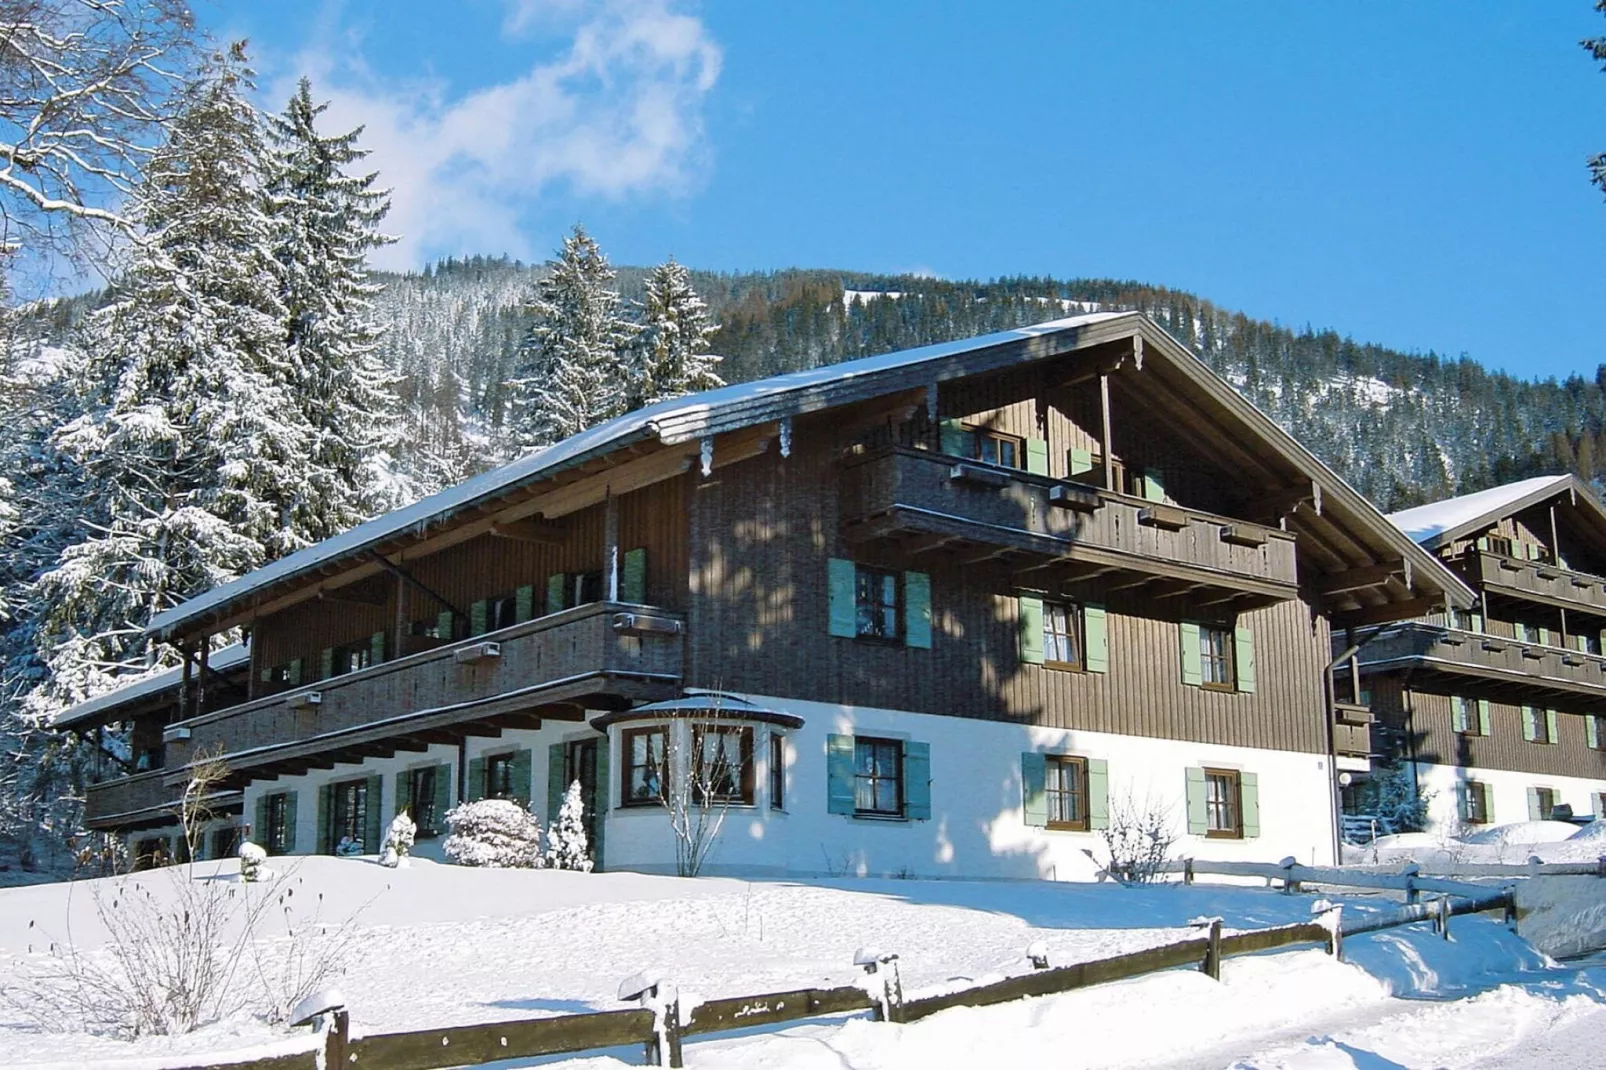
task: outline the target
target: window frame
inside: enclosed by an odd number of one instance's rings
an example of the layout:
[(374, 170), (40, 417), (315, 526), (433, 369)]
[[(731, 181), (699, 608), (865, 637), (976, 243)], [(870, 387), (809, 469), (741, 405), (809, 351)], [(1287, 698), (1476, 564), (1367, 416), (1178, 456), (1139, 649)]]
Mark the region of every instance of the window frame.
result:
[[(661, 806), (667, 800), (670, 772), (668, 766), (670, 725), (658, 724), (621, 729), (620, 802), (620, 808)], [(654, 766), (651, 739), (655, 735), (661, 742), (655, 770), (658, 782), (658, 792), (639, 797), (631, 791), (633, 773), (637, 768), (652, 771)], [(636, 738), (647, 738), (646, 761), (642, 766), (635, 765), (633, 759), (633, 743)]]
[(1455, 706), (1458, 702), (1462, 705), (1461, 716), (1464, 727), (1455, 734), (1472, 737), (1484, 737), (1478, 704), (1478, 700), (1462, 696), (1450, 696), (1451, 705), (1452, 725), (1456, 715)]
[[(420, 838), (432, 838), (438, 835), (441, 815), (435, 813), (435, 799), (436, 779), (441, 768), (435, 764), (405, 770), (402, 775), (408, 777), (409, 799), (408, 809), (417, 828), (416, 835)], [(421, 781), (427, 783), (428, 791), (420, 793)], [(429, 821), (425, 821), (427, 807)]]
[[(1244, 840), (1243, 825), (1243, 803), (1241, 771), (1221, 768), (1204, 767), (1206, 825), (1205, 838)], [(1230, 827), (1222, 827), (1214, 824), (1217, 811), (1222, 806), (1228, 806), (1233, 823)], [(1229, 789), (1225, 797), (1218, 802), (1211, 800), (1212, 785), (1218, 782), (1225, 783)]]
[[(970, 440), (970, 458), (982, 463), (1013, 470), (1025, 470), (1025, 438), (989, 427), (964, 425), (963, 430)], [(992, 444), (995, 457), (1001, 457), (1005, 446), (1014, 453), (1014, 463), (1007, 463), (999, 459), (987, 460), (986, 453), (988, 444)]]
[[(1200, 654), (1200, 686), (1207, 690), (1229, 692), (1237, 690), (1237, 671), (1234, 630), (1231, 626), (1208, 622), (1199, 622), (1198, 627)], [(1213, 669), (1216, 664), (1220, 666), (1225, 679), (1217, 680), (1212, 677)], [(1222, 646), (1219, 656), (1212, 650), (1212, 641), (1218, 637)]]
[[(337, 852), (345, 825), (344, 835), (350, 835), (353, 840), (362, 844), (363, 853), (378, 853), (378, 845), (371, 845), (366, 842), (368, 808), (378, 802), (368, 798), (368, 779), (364, 777), (335, 781), (330, 784), (329, 827), (328, 841), (330, 852)], [(361, 804), (353, 807), (349, 804), (352, 799)], [(349, 831), (354, 827), (356, 831), (354, 835)]]
[(1595, 736), (1596, 742), (1594, 748), (1585, 748), (1600, 751), (1606, 751), (1606, 715), (1598, 714), (1588, 714), (1587, 716), (1593, 719), (1595, 730)]
[[(897, 571), (855, 562), (854, 606), (855, 610), (855, 640), (892, 644), (902, 644), (904, 636), (905, 594), (902, 574)], [(891, 581), (891, 602), (868, 602), (865, 597), (867, 578), (884, 581), (876, 585), (885, 591), (885, 581)], [(871, 620), (890, 612), (891, 618), (891, 635), (881, 631), (865, 631), (866, 609), (872, 614)]]
[(1538, 805), (1539, 820), (1544, 821), (1554, 820), (1553, 815), (1555, 809), (1560, 803), (1559, 793), (1555, 788), (1544, 786), (1535, 786), (1533, 789), (1535, 793), (1535, 799)]
[[(756, 783), (754, 754), (755, 734), (752, 724), (740, 724), (698, 722), (690, 725), (690, 765), (688, 772), (693, 778), (692, 783), (698, 794), (707, 796), (696, 800), (698, 805), (724, 806), (754, 806)], [(704, 743), (710, 737), (735, 737), (738, 765), (732, 780), (732, 790), (717, 790), (702, 791), (702, 766), (705, 759)]]
[(266, 801), (266, 820), (267, 828), (263, 830), (264, 847), (269, 855), (282, 855), (287, 853), (289, 841), (288, 811), (289, 807), (289, 792), (281, 792), (269, 794)]
[[(1067, 831), (1090, 831), (1090, 801), (1087, 758), (1077, 755), (1049, 754), (1044, 756), (1044, 790), (1048, 829)], [(1067, 819), (1055, 818), (1056, 798), (1068, 798), (1079, 803), (1080, 816)], [(1067, 771), (1070, 775), (1073, 789), (1067, 792), (1063, 786)], [(1057, 787), (1055, 780), (1056, 770), (1060, 779)]]
[(767, 773), (768, 805), (771, 810), (785, 811), (785, 761), (786, 737), (784, 733), (772, 730), (768, 733), (767, 760)]
[[(1471, 825), (1485, 825), (1490, 823), (1488, 800), (1488, 786), (1486, 782), (1468, 779), (1462, 782), (1462, 811), (1461, 816), (1463, 823)], [(1475, 799), (1477, 806), (1472, 805)]]
[[(854, 737), (854, 816), (867, 818), (902, 819), (907, 814), (907, 798), (904, 771), (905, 741), (899, 738), (856, 735)], [(879, 784), (892, 782), (895, 795), (895, 806), (890, 809), (873, 806)], [(884, 751), (892, 755), (892, 773), (881, 773), (879, 763), (874, 759)], [(872, 754), (872, 772), (861, 772), (861, 749), (869, 749)], [(868, 807), (861, 805), (861, 783), (869, 783), (869, 795), (873, 805)]]
[(1533, 710), (1532, 721), (1534, 726), (1533, 739), (1528, 742), (1538, 745), (1554, 745), (1557, 741), (1552, 739), (1550, 733), (1550, 713), (1546, 707), (1530, 706), (1529, 709)]
[[(513, 791), (513, 780), (515, 752), (510, 750), (482, 756), (482, 799), (518, 800)], [(492, 790), (498, 779), (505, 779), (505, 790)]]
[[(1043, 627), (1044, 667), (1064, 671), (1085, 672), (1085, 617), (1083, 605), (1073, 599), (1043, 599)], [(1069, 643), (1075, 656), (1075, 660), (1067, 660), (1050, 656), (1062, 638)], [(1056, 630), (1054, 617), (1057, 610), (1064, 613), (1067, 630), (1063, 632)]]
[[(604, 571), (600, 569), (571, 573), (568, 592), (570, 599), (568, 608), (594, 604), (606, 601), (608, 593), (606, 587)], [(587, 597), (592, 593), (596, 597)]]
[(333, 647), (331, 655), (331, 679), (337, 677), (360, 671), (373, 666), (372, 649), (372, 636), (359, 641), (355, 640)]

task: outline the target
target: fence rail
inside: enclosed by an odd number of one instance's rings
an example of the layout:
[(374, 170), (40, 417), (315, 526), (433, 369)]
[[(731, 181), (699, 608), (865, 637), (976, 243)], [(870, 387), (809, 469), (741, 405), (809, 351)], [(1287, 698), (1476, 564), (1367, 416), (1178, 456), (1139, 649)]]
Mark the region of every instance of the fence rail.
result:
[[(1192, 883), (1196, 876), (1230, 876), (1263, 878), (1269, 881), (1281, 881), (1284, 892), (1298, 891), (1305, 883), (1402, 891), (1414, 903), (1421, 891), (1475, 898), (1487, 891), (1489, 887), (1448, 878), (1421, 875), (1421, 865), (1414, 863), (1374, 866), (1319, 867), (1301, 865), (1290, 860), (1277, 863), (1265, 863), (1184, 859), (1168, 863), (1159, 869), (1162, 873), (1182, 875), (1185, 882)], [(1456, 867), (1457, 875), (1517, 878), (1564, 875), (1591, 875), (1606, 878), (1606, 855), (1595, 862), (1563, 863), (1541, 863), (1534, 859), (1523, 865), (1476, 864)]]

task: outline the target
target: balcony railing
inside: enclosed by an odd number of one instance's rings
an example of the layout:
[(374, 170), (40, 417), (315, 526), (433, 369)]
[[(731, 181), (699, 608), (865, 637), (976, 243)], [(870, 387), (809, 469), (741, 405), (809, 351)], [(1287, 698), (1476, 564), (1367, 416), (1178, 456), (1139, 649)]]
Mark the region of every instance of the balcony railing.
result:
[(1363, 675), (1401, 667), (1458, 678), (1463, 687), (1521, 704), (1553, 705), (1579, 712), (1606, 712), (1606, 657), (1433, 624), (1410, 622), (1387, 627), (1364, 645), (1359, 656)]
[(1371, 758), (1371, 725), (1374, 719), (1368, 707), (1338, 702), (1335, 706), (1334, 749), (1337, 756), (1349, 758)]
[(1526, 599), (1564, 608), (1606, 614), (1606, 578), (1561, 568), (1557, 566), (1484, 551), (1471, 551), (1462, 558), (1467, 577), (1475, 584), (1479, 584), (1497, 594)]
[(594, 603), (189, 719), (166, 728), (168, 783), (183, 783), (185, 764), (200, 755), (221, 754), (236, 772), (284, 760), (287, 754), (316, 755), (475, 721), (487, 721), (567, 704), (572, 717), (584, 702), (667, 696), (676, 691), (682, 672), (683, 622), (676, 615), (649, 607), (610, 603)]
[(1170, 577), (1192, 584), (1238, 591), (1269, 601), (1296, 597), (1297, 575), (1294, 537), (1279, 530), (1079, 484), (905, 447), (884, 447), (848, 458), (842, 476), (841, 505), (845, 536), (851, 541), (896, 540), (934, 549), (973, 545), (1036, 560), (1082, 562), (1097, 568)]
[(152, 771), (111, 779), (91, 785), (86, 789), (84, 823), (89, 829), (105, 829), (143, 823), (162, 823), (175, 820), (178, 791), (165, 783), (163, 770)]

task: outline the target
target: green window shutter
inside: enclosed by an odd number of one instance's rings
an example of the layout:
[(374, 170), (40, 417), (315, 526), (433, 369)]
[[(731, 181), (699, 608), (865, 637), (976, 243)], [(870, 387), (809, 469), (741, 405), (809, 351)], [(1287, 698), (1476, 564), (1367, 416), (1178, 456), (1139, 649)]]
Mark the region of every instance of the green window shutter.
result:
[(326, 783), (318, 788), (317, 817), (317, 853), (321, 855), (331, 854), (333, 846), (331, 838), (332, 827), (332, 785)]
[(1525, 705), (1521, 707), (1523, 736), (1525, 741), (1534, 742), (1537, 738), (1537, 712), (1535, 707)]
[(1466, 700), (1459, 696), (1452, 696), (1450, 700), (1451, 706), (1452, 732), (1463, 733), (1468, 731), (1468, 721)]
[(437, 616), (437, 629), (438, 637), (444, 641), (450, 641), (454, 639), (454, 617), (451, 610), (441, 610)]
[(298, 793), (294, 791), (284, 793), (287, 795), (286, 808), (286, 853), (294, 853), (296, 849), (297, 835), (297, 809)]
[(1031, 827), (1047, 827), (1046, 777), (1046, 760), (1043, 754), (1035, 752), (1022, 752), (1021, 757), (1021, 769), (1024, 823)]
[(521, 749), (512, 755), (512, 786), (514, 794), (521, 803), (527, 807), (533, 802), (532, 793), (532, 766), (533, 758), (531, 749)]
[(644, 547), (630, 550), (624, 553), (623, 557), (620, 586), (620, 600), (632, 604), (645, 604), (647, 600), (647, 551)]
[(969, 447), (972, 434), (963, 427), (962, 421), (954, 419), (945, 419), (940, 422), (940, 452), (951, 456), (969, 457), (973, 451)]
[(1200, 633), (1198, 624), (1184, 621), (1179, 623), (1179, 635), (1182, 681), (1187, 686), (1202, 686), (1202, 657)]
[(1494, 795), (1488, 784), (1481, 784), (1478, 789), (1483, 803), (1483, 811), (1488, 824), (1495, 824)]
[(830, 734), (827, 741), (828, 813), (852, 815), (855, 811), (855, 750), (854, 737), (849, 735)]
[(524, 585), (517, 588), (515, 596), (516, 602), (515, 614), (516, 622), (522, 623), (531, 619), (533, 615), (534, 603), (534, 585)]
[(455, 793), (454, 787), (453, 768), (450, 764), (441, 764), (435, 768), (434, 789), (435, 830), (438, 831), (446, 827), (444, 816), (451, 807)]
[(1484, 615), (1480, 612), (1475, 612), (1470, 614), (1470, 619), (1471, 631), (1475, 633), (1483, 633), (1485, 629), (1484, 624)]
[(1042, 664), (1045, 660), (1044, 631), (1044, 610), (1043, 601), (1040, 597), (1023, 595), (1018, 597), (1018, 624), (1020, 636), (1020, 657), (1023, 662), (1031, 664)]
[(469, 761), (464, 796), (466, 801), (476, 801), (485, 797), (485, 774), (483, 758), (474, 758)]
[(365, 854), (379, 854), (381, 838), (381, 815), (382, 777), (378, 775), (371, 775), (366, 780), (366, 826), (363, 846)]
[(1478, 716), (1478, 731), (1480, 735), (1488, 737), (1491, 733), (1491, 725), (1490, 702), (1486, 699), (1480, 699), (1477, 704)]
[(1100, 830), (1109, 828), (1108, 773), (1108, 760), (1092, 758), (1087, 760), (1089, 829)]
[(1237, 691), (1245, 693), (1253, 693), (1256, 689), (1256, 672), (1253, 635), (1252, 630), (1245, 626), (1235, 627), (1234, 638), (1235, 667), (1237, 680)]
[(303, 666), (303, 659), (297, 658), (290, 661), (287, 668), (287, 683), (291, 686), (297, 686), (302, 682)]
[(905, 644), (910, 647), (928, 649), (932, 648), (932, 615), (930, 577), (927, 573), (910, 571), (904, 573), (905, 621)]
[(1527, 796), (1528, 816), (1528, 821), (1540, 821), (1542, 815), (1538, 790), (1536, 787), (1530, 786), (1526, 789)]
[(1143, 476), (1143, 496), (1147, 501), (1162, 502), (1166, 499), (1163, 475), (1158, 469), (1145, 469)]
[(1092, 471), (1094, 467), (1091, 451), (1084, 449), (1074, 448), (1069, 451), (1069, 468), (1071, 477), (1075, 477)]
[(1251, 772), (1240, 772), (1240, 782), (1242, 831), (1244, 838), (1257, 838), (1260, 834), (1260, 810), (1258, 794), (1258, 774)]
[(1104, 605), (1093, 603), (1086, 603), (1083, 608), (1085, 642), (1084, 667), (1088, 672), (1107, 673), (1109, 664), (1107, 615)]
[(488, 613), (489, 607), (488, 600), (481, 599), (472, 603), (470, 607), (470, 615), (469, 635), (476, 636), (484, 633), (488, 630)]
[(564, 610), (566, 599), (567, 575), (563, 573), (555, 573), (548, 577), (546, 597), (546, 613), (551, 614)]
[(1206, 802), (1206, 787), (1204, 770), (1199, 767), (1190, 767), (1185, 770), (1186, 778), (1186, 813), (1189, 834), (1204, 835), (1208, 830), (1208, 820)]
[(1606, 792), (1598, 792), (1591, 792), (1592, 813), (1595, 819), (1599, 820), (1606, 817)]
[(1475, 540), (1476, 548), (1480, 551), (1488, 551), (1489, 547), (1489, 542), (1487, 537), (1481, 537)]
[(268, 794), (258, 795), (254, 811), (254, 821), (252, 830), (251, 841), (266, 849), (268, 845)]
[(905, 813), (906, 818), (917, 820), (929, 820), (931, 816), (930, 781), (930, 747), (928, 743), (911, 741), (904, 743), (903, 758)]
[(1600, 719), (1598, 715), (1586, 715), (1585, 722), (1586, 746), (1591, 749), (1600, 749)]
[(593, 839), (590, 845), (594, 871), (601, 869), (604, 860), (603, 847), (612, 787), (610, 779), (610, 743), (605, 733), (596, 746), (595, 776), (596, 794), (592, 802), (594, 811), (592, 826)]
[(411, 785), (411, 773), (407, 770), (402, 770), (395, 773), (394, 794), (394, 813), (398, 815), (412, 810)]
[(857, 634), (856, 580), (856, 565), (851, 561), (832, 557), (828, 562), (829, 634), (836, 637), (854, 638)]
[(554, 743), (548, 746), (548, 779), (547, 806), (545, 816), (549, 826), (555, 821), (561, 807), (567, 786), (564, 782), (565, 766), (565, 745), (561, 743)]
[(333, 676), (334, 653), (333, 648), (324, 648), (320, 653), (320, 665), (319, 680), (327, 679)]
[(1554, 745), (1558, 743), (1559, 738), (1558, 729), (1558, 711), (1548, 708), (1545, 712), (1547, 731), (1547, 743)]
[(373, 633), (370, 642), (371, 664), (377, 665), (385, 661), (386, 639), (386, 633), (381, 630)]
[(1025, 468), (1028, 473), (1045, 476), (1049, 475), (1048, 449), (1046, 440), (1028, 437), (1025, 441)]
[(1551, 641), (1551, 633), (1549, 629), (1545, 627), (1540, 627), (1538, 631), (1539, 636), (1538, 641), (1541, 645), (1550, 645)]

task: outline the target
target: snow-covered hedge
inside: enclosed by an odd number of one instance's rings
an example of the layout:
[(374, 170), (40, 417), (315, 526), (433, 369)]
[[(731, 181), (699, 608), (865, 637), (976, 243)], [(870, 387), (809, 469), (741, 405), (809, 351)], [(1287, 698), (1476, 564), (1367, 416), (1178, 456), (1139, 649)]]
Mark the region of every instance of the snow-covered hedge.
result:
[(458, 805), (444, 814), (451, 831), (444, 844), (446, 859), (461, 865), (503, 868), (541, 868), (543, 863), (541, 848), (541, 825), (533, 812), (507, 800), (481, 800)]

